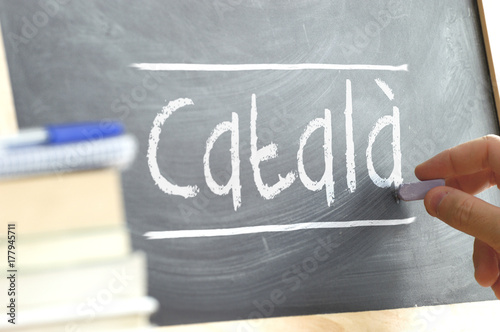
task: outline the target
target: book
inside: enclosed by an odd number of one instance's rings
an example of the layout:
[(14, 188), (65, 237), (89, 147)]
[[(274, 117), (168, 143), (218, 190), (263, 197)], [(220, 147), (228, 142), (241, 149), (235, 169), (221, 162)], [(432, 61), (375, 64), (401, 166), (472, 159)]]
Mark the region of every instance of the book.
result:
[(94, 310), (90, 307), (83, 307), (77, 303), (65, 304), (56, 306), (23, 310), (15, 325), (8, 323), (4, 320), (0, 322), (0, 330), (5, 331), (28, 332), (63, 332), (76, 331), (80, 332), (117, 331), (121, 331), (125, 330), (130, 331), (140, 331), (150, 326), (149, 321), (149, 316), (157, 310), (158, 302), (150, 297), (143, 296), (129, 299), (117, 299), (112, 301), (98, 310)]
[(67, 267), (74, 267), (91, 263), (96, 263), (124, 257), (130, 254), (130, 237), (128, 231), (125, 226), (109, 226), (73, 231), (47, 233), (40, 235), (20, 235), (17, 244), (18, 247), (16, 260), (18, 269), (24, 273), (46, 269), (51, 269)]
[[(114, 300), (140, 297), (146, 294), (147, 288), (145, 255), (140, 252), (136, 252), (126, 257), (97, 263), (81, 265), (69, 268), (49, 268), (33, 273), (25, 272), (19, 267), (15, 281), (17, 285), (16, 301), (21, 311), (18, 315), (20, 320), (23, 315), (24, 310), (47, 307), (71, 303), (75, 303), (74, 309), (75, 311), (82, 307), (105, 307)], [(10, 282), (8, 278), (0, 278), (0, 289), (7, 290)], [(8, 303), (6, 290), (0, 297), (3, 303)]]
[(0, 226), (4, 233), (8, 224), (12, 223), (16, 225), (16, 232), (19, 237), (32, 234), (40, 234), (72, 230), (81, 230), (123, 224), (125, 220), (119, 170), (111, 168), (89, 171), (85, 171), (53, 175), (44, 175), (26, 178), (4, 180), (0, 181)]

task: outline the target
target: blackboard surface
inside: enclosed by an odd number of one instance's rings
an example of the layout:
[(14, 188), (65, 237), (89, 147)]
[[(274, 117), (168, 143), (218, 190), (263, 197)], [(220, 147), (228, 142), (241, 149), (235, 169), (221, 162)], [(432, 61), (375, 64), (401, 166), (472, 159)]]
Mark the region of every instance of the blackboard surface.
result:
[[(471, 259), (472, 239), (427, 216), (422, 202), (396, 203), (393, 194), (395, 184), (414, 181), (413, 169), (417, 164), (444, 149), (486, 134), (497, 133), (498, 129), (475, 1), (294, 1), (94, 1), (0, 1), (0, 14), (20, 127), (49, 123), (110, 118), (122, 120), (139, 141), (140, 152), (132, 167), (123, 174), (128, 224), (132, 233), (134, 247), (148, 253), (149, 293), (162, 303), (153, 321), (163, 325), (207, 321), (395, 308), (494, 299), (492, 292), (475, 284)], [(219, 232), (236, 228), (248, 234), (202, 237), (214, 230)], [(500, 203), (497, 191), (489, 191), (480, 196), (495, 204)], [(147, 239), (146, 233), (164, 231), (171, 239)], [(196, 67), (191, 64), (232, 64), (236, 67)], [(161, 70), (141, 70), (132, 64), (152, 64)], [(197, 231), (182, 238), (177, 230)], [(286, 227), (311, 228), (285, 232)], [(315, 64), (315, 69), (303, 69), (304, 64)], [(373, 226), (348, 227), (362, 223)], [(334, 228), (317, 228), (320, 223)], [(271, 187), (279, 182), (283, 188)]]

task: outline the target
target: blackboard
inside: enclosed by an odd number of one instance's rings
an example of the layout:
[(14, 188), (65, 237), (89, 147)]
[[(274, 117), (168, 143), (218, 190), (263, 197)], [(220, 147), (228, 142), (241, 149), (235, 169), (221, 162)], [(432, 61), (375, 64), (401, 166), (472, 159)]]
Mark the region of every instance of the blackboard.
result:
[[(160, 325), (236, 319), (396, 308), (494, 299), (493, 293), (475, 284), (471, 259), (472, 239), (426, 215), (422, 202), (396, 203), (393, 188), (402, 181), (414, 182), (413, 167), (444, 149), (486, 134), (499, 133), (475, 1), (308, 1), (211, 0), (207, 1), (1, 1), (0, 14), (19, 123), (21, 127), (80, 120), (120, 119), (137, 138), (141, 149), (134, 164), (123, 175), (127, 219), (135, 248), (146, 252), (149, 265), (149, 293), (160, 301), (161, 309), (153, 318)], [(497, 191), (489, 191), (480, 196), (494, 204), (500, 203)], [(150, 240), (148, 234), (172, 237)]]

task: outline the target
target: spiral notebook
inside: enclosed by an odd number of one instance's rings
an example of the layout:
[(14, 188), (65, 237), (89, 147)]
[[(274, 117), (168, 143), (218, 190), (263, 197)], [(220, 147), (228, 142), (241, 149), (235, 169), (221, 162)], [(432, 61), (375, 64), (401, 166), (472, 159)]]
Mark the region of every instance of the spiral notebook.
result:
[(136, 139), (132, 136), (128, 134), (114, 137), (95, 140), (90, 140), (67, 144), (57, 145), (43, 145), (21, 148), (0, 150), (0, 178), (10, 178), (49, 173), (62, 173), (108, 167), (113, 167), (124, 168), (132, 162), (137, 151), (137, 144)]

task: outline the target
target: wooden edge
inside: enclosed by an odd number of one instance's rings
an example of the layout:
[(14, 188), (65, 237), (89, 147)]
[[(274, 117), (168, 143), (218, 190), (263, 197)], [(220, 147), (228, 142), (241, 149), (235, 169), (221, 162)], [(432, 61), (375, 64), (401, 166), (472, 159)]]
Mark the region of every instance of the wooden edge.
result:
[(3, 37), (1, 28), (0, 24), (0, 106), (0, 135), (4, 135), (11, 134), (17, 132), (17, 122), (15, 109), (12, 92), (8, 67), (5, 51)]
[[(494, 12), (495, 5), (498, 0), (477, 0), (482, 31), (487, 59), (493, 91), (498, 122), (500, 126), (500, 100), (495, 65), (500, 68), (500, 25), (497, 23), (498, 19), (497, 15), (500, 14)], [(490, 35), (497, 37), (493, 39), (489, 37)], [(496, 8), (500, 8), (497, 4)]]
[(500, 311), (500, 301), (485, 301), (480, 302), (433, 306), (362, 312), (272, 318), (210, 323), (185, 325), (157, 328), (153, 332), (183, 332), (192, 331), (229, 332), (227, 331), (256, 332), (287, 331), (287, 332), (320, 331), (342, 332), (346, 331), (394, 332), (416, 332), (479, 331), (499, 331), (500, 323), (497, 318)]

